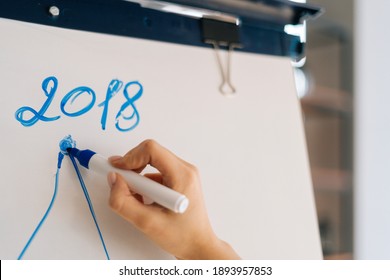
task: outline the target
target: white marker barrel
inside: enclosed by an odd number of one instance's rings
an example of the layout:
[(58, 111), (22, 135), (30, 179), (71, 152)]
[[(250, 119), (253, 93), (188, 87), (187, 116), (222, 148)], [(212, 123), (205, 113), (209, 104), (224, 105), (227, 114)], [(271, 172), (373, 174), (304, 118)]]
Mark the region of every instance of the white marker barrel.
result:
[(130, 188), (135, 192), (152, 200), (158, 204), (171, 210), (177, 213), (184, 213), (188, 207), (189, 201), (186, 196), (137, 173), (133, 171), (116, 168), (112, 166), (106, 158), (98, 154), (94, 154), (90, 159), (88, 168), (91, 170), (100, 174), (107, 174), (110, 172), (114, 172), (120, 174), (128, 183)]

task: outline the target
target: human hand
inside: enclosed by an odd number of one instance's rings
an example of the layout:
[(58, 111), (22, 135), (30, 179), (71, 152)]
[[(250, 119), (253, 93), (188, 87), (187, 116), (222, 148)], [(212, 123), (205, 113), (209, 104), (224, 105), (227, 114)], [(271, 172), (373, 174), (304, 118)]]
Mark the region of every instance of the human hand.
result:
[(140, 230), (163, 249), (180, 259), (239, 259), (239, 257), (230, 246), (215, 235), (210, 224), (203, 199), (199, 174), (196, 167), (179, 158), (171, 152), (152, 140), (146, 140), (122, 157), (115, 156), (110, 158), (111, 164), (118, 168), (140, 172), (148, 165), (155, 167), (160, 173), (144, 175), (187, 196), (190, 202), (186, 212), (182, 214), (175, 213), (156, 204), (146, 205), (140, 201), (138, 196), (130, 190), (128, 185), (118, 173), (108, 173), (108, 181), (111, 187), (111, 191), (109, 203), (113, 210)]

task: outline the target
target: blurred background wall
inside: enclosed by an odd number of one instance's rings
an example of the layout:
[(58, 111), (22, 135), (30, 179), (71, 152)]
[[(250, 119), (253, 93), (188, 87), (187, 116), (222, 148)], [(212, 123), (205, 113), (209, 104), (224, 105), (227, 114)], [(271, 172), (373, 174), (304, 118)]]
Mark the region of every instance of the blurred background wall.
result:
[(387, 84), (390, 80), (390, 60), (387, 53), (390, 49), (390, 35), (386, 28), (390, 9), (390, 1), (382, 0), (308, 0), (308, 4), (315, 4), (325, 8), (325, 13), (316, 20), (308, 22), (307, 35), (306, 64), (297, 70), (305, 77), (306, 86), (301, 95), (301, 102), (304, 114), (305, 126), (317, 206), (323, 251), (326, 259), (390, 259), (390, 107), (390, 91)]

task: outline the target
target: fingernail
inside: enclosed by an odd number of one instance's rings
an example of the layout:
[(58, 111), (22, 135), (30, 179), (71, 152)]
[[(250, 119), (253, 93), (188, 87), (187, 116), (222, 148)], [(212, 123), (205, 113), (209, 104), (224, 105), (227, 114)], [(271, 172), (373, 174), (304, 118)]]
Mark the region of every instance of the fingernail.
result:
[(122, 159), (122, 156), (114, 155), (116, 156), (112, 156), (107, 159), (111, 162), (114, 162), (119, 160)]
[(114, 172), (109, 172), (107, 176), (107, 179), (110, 187), (112, 188), (116, 181), (117, 177), (116, 173)]

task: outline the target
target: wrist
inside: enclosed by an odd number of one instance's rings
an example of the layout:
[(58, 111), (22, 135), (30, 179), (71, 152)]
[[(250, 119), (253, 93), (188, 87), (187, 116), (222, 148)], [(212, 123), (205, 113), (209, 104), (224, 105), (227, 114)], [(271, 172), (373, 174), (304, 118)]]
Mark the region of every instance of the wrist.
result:
[(225, 241), (218, 238), (217, 239), (215, 243), (214, 242), (215, 246), (210, 247), (210, 250), (208, 254), (208, 258), (205, 257), (204, 259), (217, 260), (236, 260), (241, 259), (231, 246), (230, 244)]
[(218, 237), (214, 235), (197, 243), (194, 247), (189, 253), (185, 255), (183, 259), (192, 260), (233, 260), (242, 259), (238, 255), (230, 245), (230, 244), (218, 238)]

